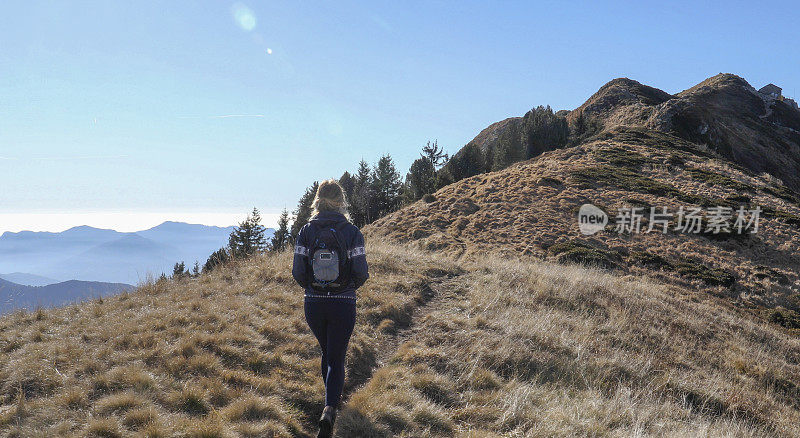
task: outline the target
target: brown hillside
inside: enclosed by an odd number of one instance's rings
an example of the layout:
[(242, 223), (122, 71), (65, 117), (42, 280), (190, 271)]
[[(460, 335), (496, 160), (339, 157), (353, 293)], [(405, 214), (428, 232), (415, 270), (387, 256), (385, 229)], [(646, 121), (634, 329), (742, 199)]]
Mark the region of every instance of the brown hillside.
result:
[[(501, 171), (475, 176), (447, 186), (436, 192), (432, 202), (419, 201), (374, 223), (365, 231), (371, 237), (385, 236), (400, 241), (419, 241), (427, 248), (480, 256), (486, 250), (500, 253), (527, 254), (563, 262), (588, 262), (636, 274), (644, 274), (709, 290), (750, 306), (784, 307), (796, 311), (800, 309), (800, 205), (796, 196), (773, 177), (754, 173), (732, 163), (707, 148), (653, 130), (618, 128), (607, 132), (580, 146), (552, 151)], [(577, 210), (585, 202), (604, 208), (612, 222), (619, 207), (640, 206), (649, 214), (649, 207), (668, 206), (673, 213), (680, 207), (741, 206), (764, 209), (757, 234), (730, 235), (694, 234), (682, 232), (627, 234), (616, 233), (611, 225), (594, 236), (582, 236), (577, 227)], [(771, 316), (782, 321), (783, 314)]]

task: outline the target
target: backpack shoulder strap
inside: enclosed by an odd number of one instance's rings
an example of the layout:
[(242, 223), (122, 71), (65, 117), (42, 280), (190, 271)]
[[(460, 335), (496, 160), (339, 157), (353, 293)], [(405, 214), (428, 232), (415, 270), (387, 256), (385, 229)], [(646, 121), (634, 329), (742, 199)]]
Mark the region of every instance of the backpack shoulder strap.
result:
[(307, 222), (307, 234), (306, 239), (308, 244), (310, 249), (314, 245), (317, 238), (319, 234), (319, 228), (312, 222)]
[(349, 251), (349, 246), (344, 238), (343, 231), (344, 228), (342, 223), (336, 223), (332, 229), (333, 233), (332, 233), (342, 253), (340, 256), (345, 256), (342, 262), (346, 262)]
[(342, 240), (342, 243), (344, 243), (343, 248), (345, 250), (349, 249), (349, 245), (346, 244), (349, 243), (345, 241), (344, 237), (345, 233), (344, 232), (346, 228), (349, 224), (348, 222), (341, 222), (336, 224), (334, 228), (336, 232)]

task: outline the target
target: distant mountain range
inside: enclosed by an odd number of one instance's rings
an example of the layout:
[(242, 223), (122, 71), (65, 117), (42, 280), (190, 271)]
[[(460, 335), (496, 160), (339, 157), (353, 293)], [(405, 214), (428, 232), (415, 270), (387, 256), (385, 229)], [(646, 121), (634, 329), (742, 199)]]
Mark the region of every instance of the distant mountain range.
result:
[(73, 280), (42, 286), (30, 286), (17, 284), (0, 278), (0, 314), (6, 313), (16, 309), (23, 308), (30, 310), (40, 307), (51, 307), (92, 298), (100, 297), (133, 289), (134, 287), (128, 284), (92, 282)]
[(59, 281), (51, 278), (30, 274), (18, 272), (13, 272), (15, 273), (0, 274), (0, 279), (21, 285), (34, 286), (44, 286), (60, 282)]
[(172, 222), (165, 222), (157, 226), (143, 231), (127, 233), (87, 226), (78, 226), (59, 233), (22, 231), (18, 232), (6, 232), (0, 235), (0, 272), (10, 272), (14, 274), (0, 274), (0, 278), (26, 286), (40, 286), (58, 281), (75, 280), (136, 284), (150, 276), (159, 276), (162, 272), (170, 274), (174, 263), (184, 261), (189, 268), (196, 260), (202, 265), (212, 252), (227, 244), (228, 236), (234, 227), (220, 227)]

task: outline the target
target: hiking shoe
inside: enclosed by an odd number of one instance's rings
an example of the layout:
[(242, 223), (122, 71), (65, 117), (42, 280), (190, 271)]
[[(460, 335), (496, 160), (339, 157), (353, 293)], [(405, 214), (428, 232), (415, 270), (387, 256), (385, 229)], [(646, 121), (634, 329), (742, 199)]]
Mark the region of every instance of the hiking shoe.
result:
[(323, 411), (322, 415), (318, 423), (320, 428), (317, 438), (329, 438), (332, 436), (333, 426), (335, 421), (336, 415), (336, 409), (331, 406), (326, 406)]

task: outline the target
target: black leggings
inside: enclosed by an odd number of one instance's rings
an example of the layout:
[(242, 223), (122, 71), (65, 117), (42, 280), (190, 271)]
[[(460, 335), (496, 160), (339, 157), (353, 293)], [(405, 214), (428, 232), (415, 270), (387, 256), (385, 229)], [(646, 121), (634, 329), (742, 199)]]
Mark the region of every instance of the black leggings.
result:
[(345, 371), (345, 357), (350, 337), (354, 328), (356, 316), (356, 309), (355, 300), (336, 298), (327, 298), (316, 301), (306, 301), (304, 306), (306, 321), (317, 339), (322, 350), (321, 371), (326, 390), (326, 406), (338, 407), (344, 385)]

